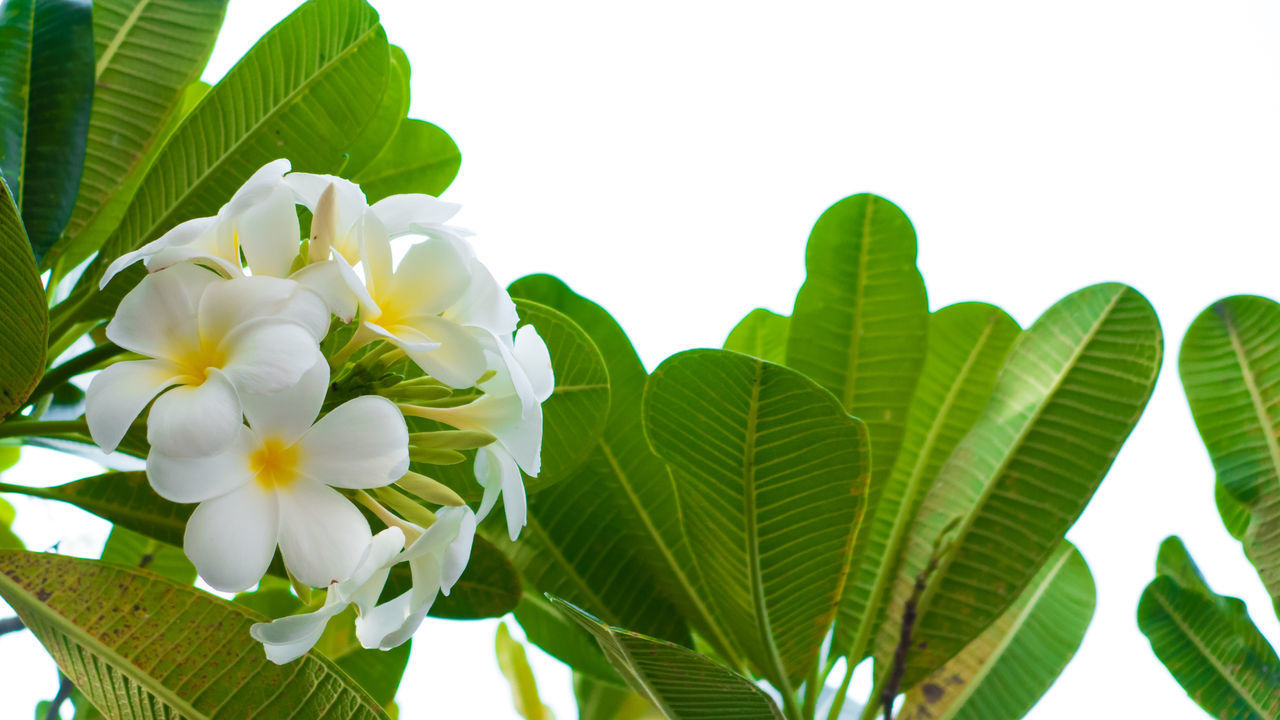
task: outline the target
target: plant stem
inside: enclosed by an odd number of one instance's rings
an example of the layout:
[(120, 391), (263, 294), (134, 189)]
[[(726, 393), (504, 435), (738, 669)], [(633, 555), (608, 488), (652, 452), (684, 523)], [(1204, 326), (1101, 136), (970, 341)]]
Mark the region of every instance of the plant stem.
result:
[(72, 694), (74, 687), (68, 678), (59, 671), (59, 687), (56, 696), (52, 701), (45, 716), (45, 720), (58, 720), (61, 716), (61, 707)]
[(69, 435), (88, 435), (88, 429), (87, 422), (81, 418), (76, 420), (62, 421), (43, 421), (17, 420), (4, 423), (0, 423), (0, 438), (15, 437), (59, 437)]
[(827, 716), (828, 720), (836, 720), (839, 716), (847, 699), (847, 695), (856, 664), (850, 658), (846, 658), (846, 670), (840, 686), (835, 697)]
[(112, 343), (104, 343), (51, 369), (39, 382), (30, 397), (36, 399), (58, 387), (75, 376), (90, 370), (100, 363), (124, 352), (124, 349)]
[(802, 710), (805, 720), (813, 720), (815, 715), (817, 702), (823, 688), (823, 684), (819, 666), (822, 663), (815, 663), (814, 667), (805, 685), (804, 698)]

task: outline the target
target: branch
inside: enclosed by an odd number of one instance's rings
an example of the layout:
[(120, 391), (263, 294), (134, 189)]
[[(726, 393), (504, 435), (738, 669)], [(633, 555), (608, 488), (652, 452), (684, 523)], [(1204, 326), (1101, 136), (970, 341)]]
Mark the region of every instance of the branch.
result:
[(929, 577), (938, 568), (939, 556), (935, 553), (926, 568), (916, 576), (912, 594), (904, 605), (901, 635), (893, 656), (893, 661), (887, 681), (880, 697), (885, 720), (892, 720), (893, 705), (906, 670), (906, 662), (910, 650), (919, 601), (927, 586)]
[(0, 636), (25, 629), (24, 623), (17, 617), (0, 619)]
[(59, 671), (59, 688), (46, 713), (45, 720), (59, 720), (61, 707), (72, 694), (74, 687), (68, 678)]

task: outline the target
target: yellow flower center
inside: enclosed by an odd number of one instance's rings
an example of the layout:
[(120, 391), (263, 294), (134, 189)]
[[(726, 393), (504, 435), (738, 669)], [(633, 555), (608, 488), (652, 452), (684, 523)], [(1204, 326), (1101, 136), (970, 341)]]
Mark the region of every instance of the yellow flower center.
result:
[(225, 355), (216, 348), (210, 349), (202, 345), (201, 347), (191, 349), (178, 355), (173, 359), (183, 371), (182, 383), (190, 385), (201, 385), (209, 376), (211, 370), (221, 368), (226, 360)]
[(276, 438), (270, 438), (263, 441), (260, 447), (250, 455), (249, 463), (256, 482), (262, 489), (271, 490), (286, 488), (298, 479), (298, 449), (291, 445), (286, 445)]

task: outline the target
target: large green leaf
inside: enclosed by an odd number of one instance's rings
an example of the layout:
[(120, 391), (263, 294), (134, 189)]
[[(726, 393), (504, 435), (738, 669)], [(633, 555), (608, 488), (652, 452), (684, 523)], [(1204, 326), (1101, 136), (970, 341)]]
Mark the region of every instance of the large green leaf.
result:
[[(719, 653), (737, 667), (743, 664), (731, 647), (729, 634), (702, 598), (701, 586), (680, 520), (681, 515), (676, 484), (667, 466), (651, 451), (643, 435), (641, 405), (647, 373), (622, 328), (603, 308), (578, 295), (553, 276), (535, 275), (518, 280), (510, 286), (511, 293), (555, 308), (574, 320), (594, 341), (608, 370), (611, 396), (608, 420), (589, 457), (570, 480), (529, 497), (535, 513), (543, 506), (561, 518), (566, 540), (591, 544), (599, 537), (612, 553), (606, 558), (596, 553), (587, 559), (603, 561), (594, 573), (608, 572), (610, 581), (601, 587), (623, 594), (629, 606), (654, 611), (654, 617), (614, 618), (609, 605), (592, 608), (609, 621), (678, 642), (683, 635), (666, 634), (672, 631), (686, 632), (662, 599), (663, 595), (680, 609), (679, 615), (694, 625)], [(572, 513), (555, 509), (560, 502), (594, 512)], [(581, 553), (579, 546), (565, 548), (569, 554)], [(570, 600), (579, 599), (573, 593), (562, 593)], [(543, 647), (564, 660), (554, 649)], [(521, 543), (532, 541), (522, 536)]]
[(754, 356), (767, 361), (779, 364), (785, 364), (785, 360), (790, 318), (762, 308), (755, 308), (734, 327), (725, 341), (724, 349)]
[(0, 183), (0, 315), (4, 324), (4, 341), (0, 343), (0, 420), (22, 406), (43, 375), (48, 327), (48, 315), (43, 288), (25, 231), (7, 187)]
[[(152, 491), (142, 471), (103, 474), (48, 488), (36, 488), (0, 483), (0, 491), (66, 502), (149, 538), (178, 547), (182, 546), (186, 522), (195, 506), (173, 503), (161, 498)], [(491, 544), (477, 537), (467, 569), (448, 596), (438, 598), (431, 610), (432, 616), (461, 619), (498, 617), (515, 608), (523, 594), (519, 578), (505, 556)], [(408, 568), (402, 564), (393, 569), (387, 585), (394, 591), (402, 591), (412, 585)], [(284, 567), (278, 556), (268, 571), (284, 578)]]
[(93, 291), (107, 263), (190, 218), (213, 215), (254, 171), (276, 158), (288, 158), (296, 171), (327, 172), (341, 168), (348, 145), (356, 139), (378, 109), (387, 81), (390, 52), (376, 12), (363, 0), (314, 0), (304, 4), (262, 37), (207, 95), (170, 138), (151, 167), (120, 224), (82, 278), (68, 310), (82, 319), (109, 314), (113, 304), (141, 275), (137, 268), (114, 279), (102, 301), (78, 307)]
[(845, 590), (838, 617), (834, 647), (857, 660), (865, 657), (879, 627), (884, 623), (886, 598), (896, 576), (907, 533), (925, 496), (945, 461), (978, 418), (992, 392), (998, 374), (1020, 330), (1016, 322), (999, 308), (981, 303), (964, 303), (945, 307), (929, 317), (928, 351), (920, 378), (909, 409), (902, 448), (888, 480), (884, 484), (878, 506), (866, 522), (872, 528), (861, 537), (865, 545)]
[[(1122, 284), (1100, 284), (1080, 290), (1054, 305), (1017, 341), (982, 414), (940, 471), (936, 482), (926, 496), (912, 528), (893, 591), (888, 618), (875, 647), (883, 669), (899, 644), (905, 608), (914, 600), (915, 619), (902, 687), (909, 687), (950, 660), (1012, 604), (1051, 555), (1092, 496), (1145, 407), (1160, 367), (1162, 339), (1155, 313), (1142, 295)], [(923, 578), (927, 585), (917, 599), (915, 586)]]
[(1054, 555), (1009, 609), (958, 655), (909, 691), (896, 717), (900, 720), (1018, 720), (1024, 717), (1056, 679), (1077, 650), (1092, 617), (1095, 604), (1095, 586), (1086, 561), (1071, 544), (1063, 541)]
[(452, 182), (460, 169), (461, 157), (457, 146), (445, 131), (430, 123), (414, 119), (404, 119), (392, 139), (373, 160), (352, 177), (360, 185), (371, 203), (390, 195), (405, 193), (424, 193), (438, 197)]
[[(871, 444), (871, 482), (867, 498), (868, 516), (876, 515), (882, 490), (890, 478), (904, 434), (910, 404), (926, 354), (928, 306), (923, 280), (916, 266), (916, 235), (908, 219), (896, 205), (875, 195), (863, 194), (843, 199), (824, 212), (812, 230), (806, 250), (806, 279), (796, 298), (787, 348), (787, 364), (833, 392), (848, 412), (866, 422)], [(865, 521), (856, 536), (851, 562), (852, 574), (858, 568), (875, 566), (877, 558), (864, 560), (864, 554), (878, 548), (866, 538), (875, 525)], [(846, 584), (846, 618), (861, 616), (866, 601), (856, 594), (854, 582)], [(837, 653), (850, 652), (844, 644), (835, 647)]]
[(513, 612), (528, 640), (574, 669), (575, 672), (618, 687), (622, 682), (602, 654), (598, 645), (590, 635), (553, 608), (543, 595), (529, 590)]
[(1160, 576), (1147, 586), (1138, 605), (1138, 623), (1156, 655), (1191, 698), (1214, 717), (1235, 720), (1274, 720), (1280, 716), (1280, 660), (1249, 618), (1244, 603), (1237, 599), (1206, 594), (1199, 590), (1182, 586), (1171, 576)]
[(147, 170), (173, 116), (180, 112), (185, 89), (197, 80), (208, 59), (222, 22), (227, 0), (209, 0), (194, 4), (177, 0), (95, 0), (93, 12), (96, 81), (82, 179), (66, 234), (43, 260), (46, 267), (74, 248), (62, 264), (74, 266), (99, 247), (119, 222), (142, 174)]
[(659, 708), (670, 720), (782, 720), (782, 715), (767, 695), (747, 679), (687, 648), (608, 625), (573, 605), (552, 597), (554, 605), (595, 637), (610, 662), (631, 687)]
[(407, 56), (401, 48), (391, 45), (390, 50), (390, 64), (386, 90), (377, 111), (358, 138), (348, 148), (348, 161), (341, 171), (342, 176), (353, 177), (372, 162), (393, 139), (405, 118), (410, 102), (410, 66)]
[(1198, 316), (1187, 332), (1180, 351), (1179, 369), (1190, 407), (1217, 474), (1217, 482), (1251, 513), (1242, 539), (1246, 553), (1275, 602), (1280, 604), (1280, 341), (1280, 305), (1264, 297), (1238, 296), (1220, 300)]
[(286, 667), (270, 663), (248, 631), (258, 616), (234, 604), (147, 572), (62, 556), (18, 551), (0, 551), (0, 593), (56, 660), (61, 671), (112, 720), (175, 716), (190, 720), (221, 718), (314, 718), (328, 715), (353, 719), (386, 717), (373, 701), (329, 661), (312, 652)]
[(198, 572), (179, 547), (151, 538), (122, 526), (113, 526), (105, 544), (101, 557), (102, 561), (148, 570), (184, 585), (193, 585)]
[(19, 208), (37, 261), (61, 233), (72, 212), (85, 155), (86, 136), (94, 93), (94, 47), (90, 0), (6, 0), (0, 10), (0, 44), (5, 50), (0, 65), (0, 168)]
[(680, 482), (680, 500), (687, 509), (682, 517), (710, 604), (724, 621), (734, 643), (760, 673), (781, 689), (805, 677), (817, 661), (818, 649), (833, 619), (847, 572), (850, 548), (863, 514), (868, 478), (867, 430), (861, 421), (848, 415), (832, 395), (794, 370), (728, 351), (695, 349), (670, 357), (655, 370), (645, 389), (643, 412), (645, 432), (655, 452), (671, 466)]
[(575, 673), (573, 679), (574, 692), (578, 707), (578, 720), (661, 720), (664, 716), (643, 696), (633, 690), (598, 681), (588, 676)]

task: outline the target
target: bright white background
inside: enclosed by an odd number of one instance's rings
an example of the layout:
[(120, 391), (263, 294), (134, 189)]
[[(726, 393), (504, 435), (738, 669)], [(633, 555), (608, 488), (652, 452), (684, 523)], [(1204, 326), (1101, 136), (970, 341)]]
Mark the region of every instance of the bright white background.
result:
[[(802, 277), (807, 230), (823, 209), (845, 195), (871, 190), (897, 202), (914, 219), (932, 308), (971, 298), (999, 303), (1025, 326), (1058, 298), (1094, 281), (1123, 280), (1145, 292), (1160, 313), (1168, 340), (1164, 372), (1146, 415), (1071, 536), (1088, 558), (1098, 584), (1098, 613), (1078, 655), (1031, 717), (1038, 720), (1096, 717), (1203, 717), (1156, 661), (1133, 621), (1138, 596), (1152, 574), (1156, 546), (1169, 533), (1181, 534), (1217, 591), (1244, 597), (1268, 637), (1280, 641), (1280, 628), (1255, 575), (1222, 527), (1212, 502), (1212, 471), (1189, 416), (1175, 372), (1177, 346), (1193, 317), (1215, 298), (1243, 292), (1280, 296), (1280, 174), (1280, 14), (1265, 2), (1079, 1), (1068, 3), (867, 1), (772, 3), (649, 0), (641, 3), (375, 1), (392, 41), (406, 48), (414, 69), (412, 115), (442, 125), (463, 149), (462, 173), (445, 197), (465, 204), (460, 223), (478, 232), (478, 249), (500, 280), (549, 271), (609, 309), (627, 329), (649, 367), (681, 348), (718, 345), (740, 316), (759, 304), (787, 314)], [(491, 653), (495, 623), (430, 623), (420, 632), (399, 700), (404, 718), (515, 718)], [(55, 692), (55, 671), (29, 633), (0, 637), (2, 716), (26, 718), (34, 702)], [(19, 512), (18, 531), (31, 545), (93, 555), (105, 536), (104, 524), (65, 506), (10, 497)], [(218, 79), (262, 32), (298, 4), (283, 0), (233, 0), (206, 79)], [(33, 451), (5, 480), (49, 485), (89, 473), (93, 468)], [(535, 652), (544, 698), (562, 719), (575, 717), (567, 671)]]

